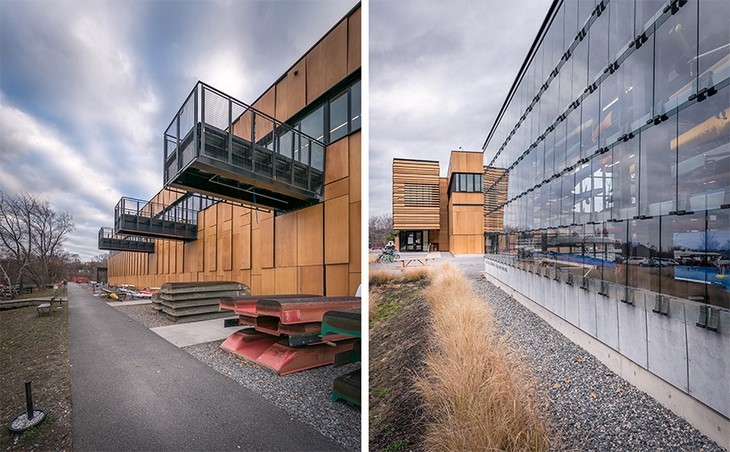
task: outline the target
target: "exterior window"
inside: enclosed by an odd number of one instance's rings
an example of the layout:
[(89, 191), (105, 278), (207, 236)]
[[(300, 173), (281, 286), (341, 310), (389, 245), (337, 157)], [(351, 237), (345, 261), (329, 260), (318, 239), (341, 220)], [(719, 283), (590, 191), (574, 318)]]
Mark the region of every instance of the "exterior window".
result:
[(344, 136), (346, 136), (348, 132), (348, 115), (347, 111), (348, 103), (348, 93), (346, 91), (341, 93), (329, 102), (329, 142), (333, 142)]
[(483, 180), (483, 175), (474, 173), (454, 173), (452, 176), (450, 192), (472, 192), (470, 193), (482, 192)]
[[(324, 130), (324, 116), (323, 118), (324, 107), (322, 106), (310, 113), (301, 120), (300, 127), (300, 131), (303, 133), (319, 140), (323, 140)], [(309, 163), (310, 143), (308, 142), (303, 142), (298, 149), (295, 149), (294, 158), (297, 161), (305, 163)]]
[(351, 131), (355, 131), (361, 128), (361, 81), (358, 80), (356, 83), (351, 86), (350, 91), (351, 106), (350, 110), (351, 120), (350, 118), (351, 126)]

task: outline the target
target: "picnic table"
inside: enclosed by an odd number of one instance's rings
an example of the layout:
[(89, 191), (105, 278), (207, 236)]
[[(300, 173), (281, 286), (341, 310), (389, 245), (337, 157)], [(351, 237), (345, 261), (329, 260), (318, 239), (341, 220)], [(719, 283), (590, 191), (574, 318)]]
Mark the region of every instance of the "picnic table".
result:
[(407, 267), (414, 267), (417, 265), (424, 266), (428, 266), (428, 262), (436, 258), (430, 257), (411, 257), (409, 258), (404, 258), (396, 259), (396, 261), (401, 263), (401, 267), (400, 270), (404, 272)]

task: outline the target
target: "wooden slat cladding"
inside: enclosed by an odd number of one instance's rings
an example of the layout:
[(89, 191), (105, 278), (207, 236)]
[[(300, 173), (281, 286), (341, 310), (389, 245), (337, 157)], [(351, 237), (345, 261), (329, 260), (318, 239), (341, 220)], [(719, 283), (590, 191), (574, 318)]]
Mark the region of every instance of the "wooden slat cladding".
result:
[(393, 216), (394, 230), (436, 230), (440, 228), (439, 211), (439, 163), (435, 161), (421, 161), (402, 159), (393, 159)]
[[(484, 166), (484, 228), (485, 232), (503, 232), (503, 216), (504, 212), (502, 207), (507, 200), (508, 177), (508, 173), (506, 169)], [(498, 184), (494, 185), (498, 180)]]
[(483, 152), (479, 151), (451, 151), (447, 176), (450, 182), (452, 173), (481, 173), (483, 169)]

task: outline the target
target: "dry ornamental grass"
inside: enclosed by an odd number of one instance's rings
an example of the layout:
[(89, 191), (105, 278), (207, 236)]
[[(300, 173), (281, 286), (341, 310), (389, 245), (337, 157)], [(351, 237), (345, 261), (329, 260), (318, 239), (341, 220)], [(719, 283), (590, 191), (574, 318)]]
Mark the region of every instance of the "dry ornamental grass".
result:
[(507, 342), (496, 337), (492, 312), (485, 303), (474, 294), (468, 280), (454, 267), (447, 264), (432, 273), (432, 283), (426, 294), (431, 313), (434, 345), (427, 355), (426, 362), (427, 373), (416, 380), (416, 385), (423, 395), (428, 422), (425, 444), (428, 450), (523, 450), (540, 451), (549, 449), (549, 431), (538, 402), (536, 382), (530, 377), (530, 369)]

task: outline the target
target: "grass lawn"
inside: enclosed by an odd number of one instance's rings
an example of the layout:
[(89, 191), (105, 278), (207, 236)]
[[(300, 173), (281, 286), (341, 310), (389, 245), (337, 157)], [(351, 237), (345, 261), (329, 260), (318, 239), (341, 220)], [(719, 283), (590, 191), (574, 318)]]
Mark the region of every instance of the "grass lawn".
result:
[[(63, 302), (63, 308), (55, 309), (51, 316), (38, 317), (35, 306), (5, 310), (0, 310), (0, 404), (0, 448), (4, 450), (72, 450), (71, 394), (68, 335), (68, 306)], [(45, 410), (46, 418), (43, 423), (20, 434), (11, 433), (7, 427), (14, 418), (26, 410), (24, 386), (26, 381), (32, 381), (32, 389), (34, 408)]]

